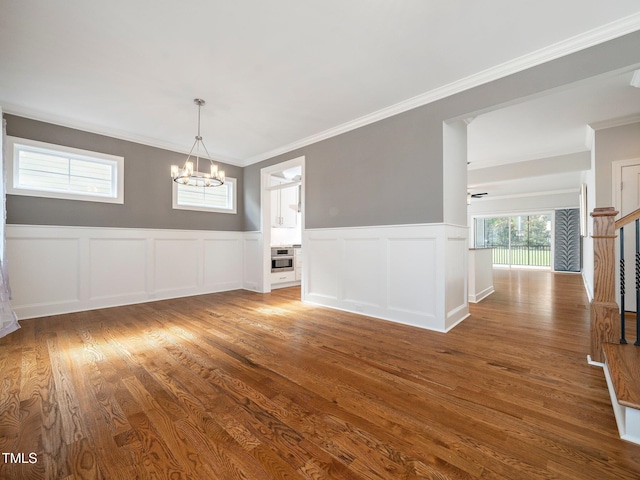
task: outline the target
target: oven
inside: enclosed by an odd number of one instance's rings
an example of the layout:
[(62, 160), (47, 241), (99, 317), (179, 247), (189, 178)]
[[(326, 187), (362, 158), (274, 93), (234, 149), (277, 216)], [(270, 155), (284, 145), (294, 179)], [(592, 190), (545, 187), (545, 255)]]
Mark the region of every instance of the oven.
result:
[(294, 249), (290, 247), (273, 247), (271, 250), (271, 272), (277, 272), (294, 271)]

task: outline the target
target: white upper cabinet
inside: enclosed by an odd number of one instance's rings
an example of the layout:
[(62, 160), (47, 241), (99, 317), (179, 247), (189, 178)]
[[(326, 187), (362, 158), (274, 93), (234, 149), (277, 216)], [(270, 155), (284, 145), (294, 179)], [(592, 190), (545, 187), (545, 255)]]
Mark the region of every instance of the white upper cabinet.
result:
[[(271, 191), (271, 199), (272, 227), (279, 228), (294, 228), (297, 226), (298, 202), (298, 194), (299, 188), (297, 184), (290, 186), (285, 186)], [(280, 183), (272, 177), (272, 185), (275, 186), (280, 184), (285, 185), (289, 182), (284, 182)]]

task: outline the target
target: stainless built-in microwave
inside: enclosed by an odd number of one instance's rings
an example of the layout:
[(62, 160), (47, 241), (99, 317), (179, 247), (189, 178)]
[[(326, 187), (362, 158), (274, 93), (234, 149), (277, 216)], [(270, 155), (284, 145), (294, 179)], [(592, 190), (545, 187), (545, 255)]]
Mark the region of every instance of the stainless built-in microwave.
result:
[(290, 271), (294, 270), (294, 249), (289, 247), (273, 247), (271, 250), (271, 272), (277, 272)]

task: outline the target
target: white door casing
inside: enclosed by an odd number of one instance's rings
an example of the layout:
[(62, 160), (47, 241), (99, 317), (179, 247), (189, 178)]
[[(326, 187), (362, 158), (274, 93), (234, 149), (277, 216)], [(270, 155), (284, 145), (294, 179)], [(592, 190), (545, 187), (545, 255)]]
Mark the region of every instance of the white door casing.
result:
[[(632, 159), (613, 163), (613, 184), (614, 206), (619, 213), (618, 219), (640, 208), (640, 159)], [(625, 311), (636, 311), (635, 278), (635, 223), (630, 223), (624, 229), (625, 285)], [(619, 265), (617, 265), (616, 283), (618, 287), (616, 291), (619, 292)], [(619, 252), (619, 243), (616, 247)]]

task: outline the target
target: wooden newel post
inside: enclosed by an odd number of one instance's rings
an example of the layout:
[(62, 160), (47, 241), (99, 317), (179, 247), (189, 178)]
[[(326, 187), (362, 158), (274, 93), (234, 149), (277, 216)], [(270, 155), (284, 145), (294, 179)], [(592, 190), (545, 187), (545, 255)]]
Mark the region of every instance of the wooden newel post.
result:
[(615, 291), (615, 216), (619, 213), (612, 207), (596, 208), (591, 214), (593, 221), (594, 277), (594, 293), (591, 305), (591, 357), (593, 361), (603, 362), (602, 343), (617, 343), (619, 339), (619, 308), (616, 302)]

